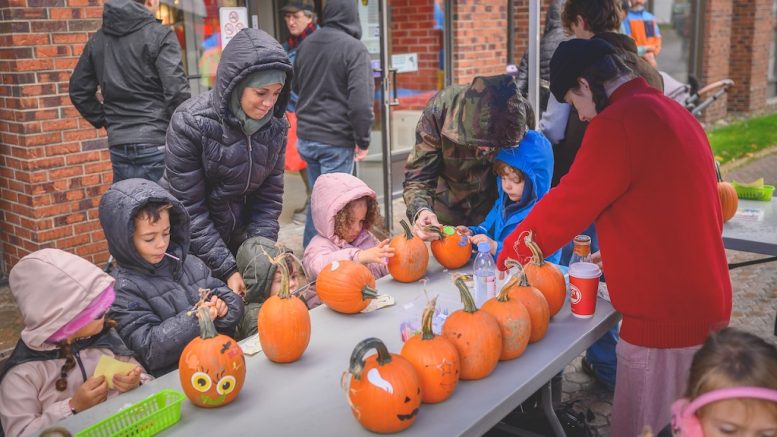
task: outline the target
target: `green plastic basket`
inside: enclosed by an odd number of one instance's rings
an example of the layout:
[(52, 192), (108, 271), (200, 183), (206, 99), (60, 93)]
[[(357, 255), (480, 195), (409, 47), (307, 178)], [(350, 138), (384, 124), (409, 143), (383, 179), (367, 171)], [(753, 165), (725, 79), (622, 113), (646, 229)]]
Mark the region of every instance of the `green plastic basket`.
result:
[(181, 403), (185, 396), (179, 391), (164, 389), (153, 395), (128, 407), (121, 411), (77, 433), (75, 437), (88, 437), (97, 436), (101, 437), (114, 436), (152, 436), (179, 421), (181, 414)]
[(732, 184), (737, 194), (738, 198), (748, 200), (769, 201), (772, 197), (775, 187), (771, 185), (764, 185), (761, 187), (749, 187), (743, 186), (734, 181)]

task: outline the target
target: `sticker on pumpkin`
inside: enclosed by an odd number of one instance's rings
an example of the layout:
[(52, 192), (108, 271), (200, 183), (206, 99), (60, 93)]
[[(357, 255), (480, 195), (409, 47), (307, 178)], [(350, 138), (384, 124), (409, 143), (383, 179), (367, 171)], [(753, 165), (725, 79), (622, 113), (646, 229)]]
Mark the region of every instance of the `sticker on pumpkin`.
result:
[(377, 368), (372, 368), (367, 373), (367, 380), (373, 385), (386, 391), (387, 393), (392, 394), (394, 393), (393, 387), (389, 382), (382, 378)]

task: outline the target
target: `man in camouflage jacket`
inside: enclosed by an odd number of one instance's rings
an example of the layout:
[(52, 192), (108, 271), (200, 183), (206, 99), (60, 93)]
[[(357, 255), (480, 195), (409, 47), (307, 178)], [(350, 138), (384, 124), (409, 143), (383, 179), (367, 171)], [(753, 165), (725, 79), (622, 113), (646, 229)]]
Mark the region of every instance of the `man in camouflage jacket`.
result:
[(481, 223), (497, 197), (496, 176), (492, 169), (493, 157), (499, 148), (510, 147), (519, 143), (527, 129), (527, 120), (534, 118), (530, 105), (522, 98), (511, 76), (500, 75), (488, 77), (476, 77), (470, 85), (452, 85), (442, 90), (428, 103), (416, 128), (416, 143), (406, 163), (403, 197), (407, 206), (407, 215), (413, 224), (415, 234), (425, 240), (436, 239), (436, 234), (423, 231), (424, 225), (452, 225)]

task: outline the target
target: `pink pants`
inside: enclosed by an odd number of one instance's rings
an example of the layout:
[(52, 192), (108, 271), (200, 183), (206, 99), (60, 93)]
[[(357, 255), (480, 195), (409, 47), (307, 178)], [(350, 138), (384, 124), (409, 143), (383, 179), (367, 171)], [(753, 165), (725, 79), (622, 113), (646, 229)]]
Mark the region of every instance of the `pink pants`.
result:
[(636, 346), (625, 341), (621, 338), (616, 346), (617, 362), (616, 384), (613, 404), (611, 436), (616, 437), (637, 437), (645, 425), (650, 426), (655, 433), (670, 423), (670, 406), (684, 392), (693, 355), (702, 345), (683, 348), (661, 349)]

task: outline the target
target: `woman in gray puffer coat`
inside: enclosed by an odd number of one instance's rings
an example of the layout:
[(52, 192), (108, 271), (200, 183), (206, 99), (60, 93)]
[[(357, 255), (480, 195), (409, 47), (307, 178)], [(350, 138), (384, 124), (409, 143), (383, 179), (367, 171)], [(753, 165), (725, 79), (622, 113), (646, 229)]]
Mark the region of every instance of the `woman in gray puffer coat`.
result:
[(167, 132), (165, 176), (161, 184), (183, 203), (191, 218), (191, 252), (204, 261), (216, 277), (226, 282), (233, 291), (243, 295), (246, 287), (236, 265), (235, 254), (246, 238), (261, 236), (276, 242), (279, 228), (278, 220), (282, 203), (285, 148), (288, 125), (284, 112), (290, 95), (292, 67), (282, 46), (267, 33), (254, 29), (243, 29), (226, 45), (218, 66), (215, 88), (189, 100), (176, 109)]

